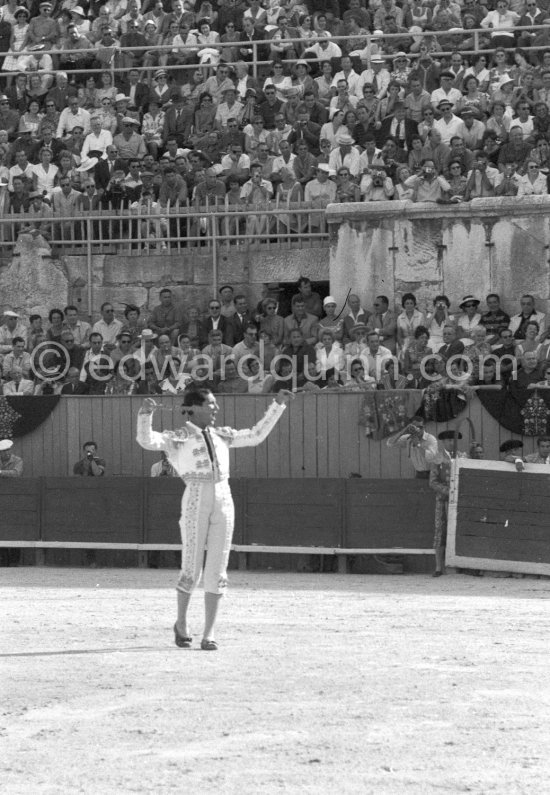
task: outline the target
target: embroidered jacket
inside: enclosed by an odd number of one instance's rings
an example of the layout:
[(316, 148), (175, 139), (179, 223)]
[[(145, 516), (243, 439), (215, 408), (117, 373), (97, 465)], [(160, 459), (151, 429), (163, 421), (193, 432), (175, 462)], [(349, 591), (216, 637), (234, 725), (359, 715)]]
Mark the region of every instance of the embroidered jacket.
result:
[(205, 438), (201, 429), (189, 421), (180, 430), (157, 432), (152, 430), (152, 413), (140, 413), (138, 415), (137, 442), (145, 449), (159, 451), (164, 450), (170, 463), (183, 480), (201, 480), (218, 482), (229, 479), (229, 448), (257, 446), (265, 440), (285, 410), (286, 406), (273, 401), (262, 418), (252, 428), (239, 430), (228, 427), (208, 427), (207, 431), (213, 450), (214, 462), (211, 461)]

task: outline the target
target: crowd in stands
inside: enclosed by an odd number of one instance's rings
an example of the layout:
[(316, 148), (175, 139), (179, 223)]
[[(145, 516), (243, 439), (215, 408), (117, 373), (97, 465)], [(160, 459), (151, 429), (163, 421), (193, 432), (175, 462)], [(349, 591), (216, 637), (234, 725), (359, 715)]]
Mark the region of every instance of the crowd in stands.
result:
[(545, 314), (536, 310), (534, 296), (524, 294), (510, 316), (502, 308), (497, 294), (488, 295), (483, 310), (480, 299), (470, 294), (459, 301), (457, 313), (451, 312), (451, 302), (445, 294), (434, 297), (430, 313), (421, 312), (413, 293), (404, 293), (398, 308), (391, 306), (386, 295), (375, 297), (372, 308), (363, 307), (358, 296), (351, 293), (342, 308), (330, 294), (322, 300), (309, 279), (301, 277), (287, 305), (283, 289), (277, 282), (264, 285), (263, 299), (253, 307), (245, 294), (235, 294), (232, 285), (223, 285), (202, 314), (196, 306), (184, 310), (168, 287), (160, 290), (160, 303), (145, 317), (136, 305), (127, 305), (122, 318), (116, 318), (112, 303), (106, 302), (101, 308), (101, 318), (92, 325), (80, 319), (76, 306), (50, 310), (47, 321), (36, 313), (25, 319), (12, 310), (5, 310), (0, 331), (1, 390), (3, 395), (86, 394), (180, 394), (192, 382), (206, 384), (216, 393), (262, 394), (282, 389), (368, 391), (378, 389), (418, 389), (454, 384), (463, 387), (501, 385), (513, 380), (520, 388), (535, 384), (549, 385), (550, 333)]
[[(34, 235), (75, 236), (71, 224), (52, 226), (51, 217), (69, 218), (102, 209), (130, 208), (148, 217), (141, 234), (152, 238), (207, 234), (203, 223), (172, 230), (164, 214), (171, 208), (261, 206), (304, 202), (321, 211), (329, 202), (400, 200), (462, 203), (477, 197), (547, 195), (550, 160), (550, 32), (540, 26), (550, 14), (548, 0), (491, 0), (484, 5), (477, 0), (363, 0), (304, 2), (297, 0), (218, 0), (110, 0), (106, 3), (7, 1), (0, 9), (0, 211), (27, 215)], [(230, 234), (245, 227), (248, 234), (268, 233), (272, 221), (266, 214), (235, 217)], [(321, 212), (307, 216), (290, 213), (278, 219), (292, 233), (319, 228)]]

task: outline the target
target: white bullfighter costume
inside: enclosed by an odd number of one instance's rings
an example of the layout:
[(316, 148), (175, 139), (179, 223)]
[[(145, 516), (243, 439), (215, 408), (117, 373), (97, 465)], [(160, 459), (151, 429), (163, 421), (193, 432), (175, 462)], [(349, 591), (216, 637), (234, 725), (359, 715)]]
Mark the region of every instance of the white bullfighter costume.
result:
[(204, 590), (210, 593), (223, 594), (227, 584), (226, 571), (234, 525), (234, 507), (229, 485), (229, 448), (256, 446), (265, 440), (287, 407), (274, 401), (259, 422), (250, 429), (236, 430), (229, 427), (209, 427), (202, 430), (189, 421), (180, 430), (159, 432), (152, 431), (152, 413), (138, 413), (137, 441), (145, 449), (158, 451), (164, 450), (169, 461), (186, 485), (182, 500), (180, 524), (182, 543), (182, 565), (177, 589), (190, 594), (200, 579), (205, 549), (208, 549), (204, 571)]

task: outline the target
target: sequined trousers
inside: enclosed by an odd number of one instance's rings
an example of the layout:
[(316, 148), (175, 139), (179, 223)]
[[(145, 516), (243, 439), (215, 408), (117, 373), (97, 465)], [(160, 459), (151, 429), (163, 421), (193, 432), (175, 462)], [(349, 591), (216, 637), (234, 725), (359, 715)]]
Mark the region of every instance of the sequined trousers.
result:
[[(227, 566), (234, 526), (234, 506), (228, 481), (224, 480), (218, 482), (188, 479), (183, 497), (180, 524), (182, 544), (182, 564), (177, 590), (191, 593), (199, 582), (204, 562), (203, 585), (206, 592), (218, 594), (224, 593), (227, 585)], [(206, 562), (203, 561), (206, 550)]]

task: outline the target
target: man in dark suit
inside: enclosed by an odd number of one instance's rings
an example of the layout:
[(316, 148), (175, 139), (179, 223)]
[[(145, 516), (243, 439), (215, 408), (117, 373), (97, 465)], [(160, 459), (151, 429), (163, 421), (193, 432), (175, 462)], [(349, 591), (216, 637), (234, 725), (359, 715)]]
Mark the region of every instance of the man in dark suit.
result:
[(121, 88), (121, 92), (130, 98), (129, 107), (135, 107), (138, 111), (142, 111), (143, 107), (149, 101), (150, 90), (148, 84), (140, 80), (140, 71), (137, 69), (132, 69), (128, 74), (128, 81)]
[(250, 321), (254, 322), (254, 318), (249, 311), (246, 295), (240, 294), (234, 297), (236, 313), (230, 318), (233, 331), (233, 345), (243, 341), (245, 330)]
[(80, 395), (84, 394), (83, 384), (79, 381), (80, 371), (77, 367), (70, 367), (67, 373), (64, 384), (61, 388), (61, 395)]
[(412, 136), (418, 133), (418, 123), (405, 117), (406, 110), (404, 103), (396, 103), (394, 107), (394, 113), (384, 118), (378, 133), (378, 138), (381, 145), (390, 137), (394, 138), (397, 143), (399, 149), (410, 151), (412, 147)]
[(455, 327), (451, 324), (445, 325), (442, 331), (443, 344), (437, 352), (440, 357), (446, 362), (453, 356), (459, 355), (464, 352), (464, 345), (462, 341), (457, 338), (457, 332)]
[(172, 105), (166, 110), (162, 136), (164, 145), (170, 137), (176, 137), (178, 146), (182, 146), (189, 140), (193, 123), (194, 115), (193, 107), (189, 103), (186, 97), (183, 97), (179, 91), (174, 91), (171, 96)]
[(127, 171), (126, 164), (124, 160), (118, 158), (118, 150), (115, 145), (111, 145), (106, 148), (107, 158), (99, 160), (95, 167), (94, 172), (95, 180), (97, 189), (103, 194), (109, 183), (114, 172), (120, 169)]
[(199, 330), (199, 343), (201, 348), (208, 344), (208, 336), (211, 330), (215, 328), (221, 330), (222, 334), (222, 343), (226, 345), (233, 346), (233, 328), (231, 320), (221, 315), (221, 304), (218, 299), (214, 298), (209, 301), (209, 316), (201, 322)]
[(256, 54), (254, 57), (254, 51), (253, 42), (265, 40), (266, 34), (255, 29), (252, 19), (244, 16), (242, 24), (242, 31), (240, 35), (241, 46), (238, 49), (238, 56), (240, 61), (251, 62), (254, 60), (265, 61), (269, 60), (270, 54), (268, 45), (262, 44), (256, 46)]
[(44, 123), (42, 127), (42, 138), (34, 144), (29, 158), (32, 163), (40, 163), (40, 152), (42, 148), (47, 148), (51, 150), (52, 154), (52, 162), (58, 164), (60, 154), (66, 147), (62, 141), (53, 137), (56, 131), (52, 125)]

